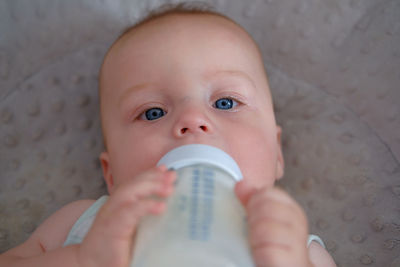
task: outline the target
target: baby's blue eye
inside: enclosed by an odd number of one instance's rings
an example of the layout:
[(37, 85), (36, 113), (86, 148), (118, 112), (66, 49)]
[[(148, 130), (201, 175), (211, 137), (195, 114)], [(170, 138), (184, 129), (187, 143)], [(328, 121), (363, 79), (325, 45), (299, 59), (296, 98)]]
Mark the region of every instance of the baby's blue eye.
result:
[(222, 109), (224, 110), (231, 109), (237, 105), (237, 102), (232, 99), (228, 98), (220, 98), (222, 99), (218, 99), (215, 103), (215, 107), (218, 109)]
[(166, 114), (164, 110), (160, 108), (150, 108), (152, 109), (148, 109), (143, 115), (144, 115), (146, 120), (155, 120), (160, 118)]

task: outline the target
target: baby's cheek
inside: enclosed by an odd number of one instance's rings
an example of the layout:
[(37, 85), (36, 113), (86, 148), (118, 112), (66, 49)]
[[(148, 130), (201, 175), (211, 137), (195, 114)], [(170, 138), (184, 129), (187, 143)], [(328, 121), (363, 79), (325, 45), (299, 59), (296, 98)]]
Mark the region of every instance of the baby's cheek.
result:
[(276, 180), (275, 176), (275, 167), (271, 164), (268, 163), (272, 161), (254, 159), (250, 162), (246, 161), (242, 164), (244, 166), (242, 171), (244, 178), (251, 186), (255, 188), (259, 188), (267, 186), (273, 186)]
[(256, 187), (260, 187), (269, 185), (273, 185), (276, 179), (276, 167), (277, 159), (276, 146), (261, 130), (259, 133), (254, 132), (247, 138), (245, 134), (243, 140), (236, 145), (235, 157), (240, 167), (245, 179)]

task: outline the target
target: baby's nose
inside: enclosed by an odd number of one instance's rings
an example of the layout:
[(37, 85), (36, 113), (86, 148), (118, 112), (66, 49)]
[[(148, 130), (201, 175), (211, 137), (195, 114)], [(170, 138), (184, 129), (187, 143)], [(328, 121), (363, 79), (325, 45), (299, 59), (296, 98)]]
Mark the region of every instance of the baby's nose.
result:
[(201, 125), (197, 126), (189, 127), (184, 127), (180, 129), (180, 134), (182, 134), (182, 135), (188, 132), (188, 131), (191, 132), (196, 132), (194, 131), (203, 132), (201, 131), (206, 132), (208, 132), (208, 127), (205, 125)]
[(185, 110), (181, 116), (178, 119), (173, 129), (175, 136), (180, 137), (192, 134), (196, 134), (211, 133), (212, 131), (211, 123), (205, 114), (198, 109), (192, 109), (188, 110)]

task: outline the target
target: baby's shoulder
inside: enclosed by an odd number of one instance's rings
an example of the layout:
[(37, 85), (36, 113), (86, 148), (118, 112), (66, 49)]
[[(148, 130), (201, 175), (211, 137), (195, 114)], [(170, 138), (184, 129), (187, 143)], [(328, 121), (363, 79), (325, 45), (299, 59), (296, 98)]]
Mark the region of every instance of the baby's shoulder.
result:
[(96, 201), (94, 200), (79, 200), (67, 204), (47, 218), (43, 223), (39, 225), (27, 241), (7, 252), (10, 255), (21, 257), (30, 257), (42, 254), (42, 253), (62, 247), (63, 244), (68, 234), (75, 222), (83, 213), (87, 209)]
[(78, 219), (96, 200), (84, 199), (86, 200), (78, 200), (70, 203), (64, 206), (48, 217), (34, 232), (30, 238), (33, 242), (38, 244), (42, 248), (43, 252), (52, 250), (58, 248), (62, 246), (69, 232), (74, 224)]
[(62, 246), (69, 232), (74, 224), (78, 219), (96, 200), (85, 199), (72, 202), (64, 206), (49, 217), (40, 225), (32, 235), (40, 240), (46, 251), (54, 249)]

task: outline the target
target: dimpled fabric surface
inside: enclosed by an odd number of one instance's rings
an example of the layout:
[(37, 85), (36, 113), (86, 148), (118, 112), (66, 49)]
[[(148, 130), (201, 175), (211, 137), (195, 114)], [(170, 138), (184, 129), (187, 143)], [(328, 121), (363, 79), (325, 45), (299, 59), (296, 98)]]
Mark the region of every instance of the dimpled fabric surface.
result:
[[(283, 144), (286, 167), (285, 176), (279, 183), (297, 199), (308, 215), (311, 232), (322, 237), (338, 266), (355, 266), (400, 267), (400, 261), (400, 76), (400, 2), (396, 0), (278, 0), (262, 0), (240, 1), (217, 0), (208, 2), (244, 26), (260, 45), (269, 77), (278, 121), (283, 128)], [(98, 111), (97, 78), (99, 67), (106, 50), (125, 27), (133, 23), (150, 9), (168, 1), (108, 0), (87, 1), (38, 0), (34, 1), (6, 0), (0, 2), (0, 253), (24, 241), (45, 218), (65, 204), (74, 200), (99, 197), (106, 192), (98, 157), (103, 148)]]

